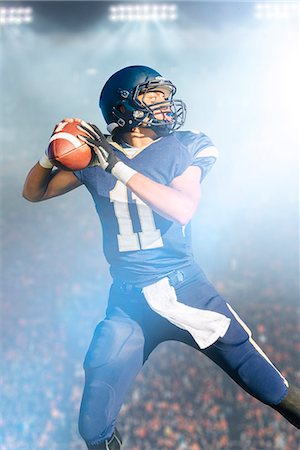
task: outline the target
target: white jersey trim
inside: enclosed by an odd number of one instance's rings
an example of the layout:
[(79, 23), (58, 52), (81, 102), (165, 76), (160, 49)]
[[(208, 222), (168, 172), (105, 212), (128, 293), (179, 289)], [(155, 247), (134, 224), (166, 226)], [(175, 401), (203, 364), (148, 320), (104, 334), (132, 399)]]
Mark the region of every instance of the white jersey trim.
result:
[(218, 149), (214, 146), (210, 146), (208, 147), (207, 147), (202, 150), (201, 150), (196, 154), (195, 159), (199, 159), (203, 157), (213, 157), (218, 158), (219, 154)]

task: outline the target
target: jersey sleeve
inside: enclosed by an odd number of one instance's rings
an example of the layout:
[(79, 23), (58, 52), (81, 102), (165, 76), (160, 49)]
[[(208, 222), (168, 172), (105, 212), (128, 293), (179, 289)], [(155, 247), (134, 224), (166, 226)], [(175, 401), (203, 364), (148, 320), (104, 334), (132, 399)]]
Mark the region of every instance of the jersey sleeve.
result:
[(85, 184), (89, 184), (92, 178), (93, 180), (95, 176), (95, 167), (86, 167), (86, 168), (79, 170), (77, 170), (73, 171), (74, 174), (78, 179), (81, 183)]
[(74, 174), (79, 181), (84, 184), (84, 179), (83, 170), (77, 170), (72, 172), (74, 173)]
[(203, 133), (199, 132), (186, 131), (182, 133), (181, 138), (181, 142), (186, 148), (190, 156), (190, 165), (197, 166), (201, 168), (201, 181), (204, 179), (215, 163), (218, 156), (218, 151), (209, 137)]

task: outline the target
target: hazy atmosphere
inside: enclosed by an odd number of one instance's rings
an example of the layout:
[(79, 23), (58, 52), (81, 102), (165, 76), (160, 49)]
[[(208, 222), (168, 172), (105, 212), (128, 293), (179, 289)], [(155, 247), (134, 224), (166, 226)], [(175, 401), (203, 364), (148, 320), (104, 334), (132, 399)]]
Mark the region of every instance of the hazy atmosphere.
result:
[[(109, 76), (123, 66), (139, 64), (153, 67), (176, 85), (178, 98), (187, 104), (187, 120), (183, 129), (200, 130), (210, 136), (220, 153), (219, 160), (203, 184), (203, 199), (192, 225), (195, 256), (207, 275), (238, 310), (252, 329), (255, 337), (290, 379), (300, 385), (300, 369), (295, 353), (299, 348), (299, 200), (298, 196), (299, 118), (299, 2), (289, 2), (291, 9), (278, 9), (276, 14), (263, 6), (266, 2), (177, 2), (177, 19), (171, 21), (143, 22), (109, 21), (109, 7), (123, 2), (21, 2), (0, 2), (0, 18), (5, 8), (18, 7), (31, 8), (32, 19), (24, 24), (0, 22), (1, 46), (1, 211), (2, 221), (1, 278), (1, 383), (4, 392), (3, 411), (0, 420), (0, 447), (4, 450), (84, 450), (77, 429), (77, 417), (83, 381), (82, 361), (94, 328), (104, 314), (111, 279), (102, 253), (101, 230), (92, 200), (84, 186), (64, 196), (41, 203), (28, 203), (21, 194), (26, 175), (44, 151), (55, 124), (65, 117), (80, 117), (106, 130), (98, 105), (100, 90)], [(224, 377), (220, 369), (183, 346), (164, 344), (146, 365), (122, 413), (120, 427), (125, 437), (125, 450), (160, 450), (263, 449), (296, 450), (300, 444), (295, 430), (272, 411), (265, 410), (254, 400), (253, 414), (248, 417), (244, 409), (250, 398)], [(187, 407), (191, 431), (181, 416), (183, 403)], [(202, 395), (211, 395), (212, 399), (195, 398), (191, 385)], [(171, 438), (173, 425), (181, 434), (174, 443)], [(163, 359), (167, 348), (172, 356), (168, 368)], [(185, 371), (185, 360), (192, 360), (196, 364)], [(195, 446), (191, 437), (194, 431), (200, 436)], [(151, 387), (158, 397), (156, 403), (149, 393)], [(219, 388), (210, 386), (211, 377)], [(175, 384), (185, 378), (182, 388)]]

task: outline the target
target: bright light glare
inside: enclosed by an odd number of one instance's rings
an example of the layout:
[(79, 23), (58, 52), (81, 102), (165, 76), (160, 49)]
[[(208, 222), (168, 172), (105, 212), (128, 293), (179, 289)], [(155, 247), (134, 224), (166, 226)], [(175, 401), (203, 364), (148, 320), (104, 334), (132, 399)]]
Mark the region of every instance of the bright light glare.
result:
[(0, 7), (0, 25), (18, 25), (31, 23), (33, 19), (32, 12), (32, 8), (30, 7), (10, 8), (6, 7), (2, 7), (1, 9)]
[(295, 15), (298, 10), (299, 12), (299, 4), (295, 2), (283, 3), (284, 2), (276, 3), (272, 3), (256, 3), (254, 6), (254, 11), (256, 19), (288, 19)]
[(134, 21), (138, 22), (147, 21), (175, 21), (177, 18), (177, 6), (174, 4), (153, 4), (133, 5), (127, 4), (129, 5), (125, 5), (111, 6), (109, 9), (109, 19), (114, 22), (123, 21)]

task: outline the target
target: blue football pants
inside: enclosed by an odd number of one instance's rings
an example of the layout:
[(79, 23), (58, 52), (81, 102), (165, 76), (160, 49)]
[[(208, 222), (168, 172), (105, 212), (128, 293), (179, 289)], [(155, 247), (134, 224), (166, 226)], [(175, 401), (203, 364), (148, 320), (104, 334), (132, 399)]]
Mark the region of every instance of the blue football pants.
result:
[(113, 284), (111, 288), (106, 318), (98, 324), (84, 362), (85, 376), (85, 384), (79, 418), (79, 431), (88, 446), (103, 441), (112, 435), (118, 414), (128, 391), (149, 355), (160, 343), (170, 340), (180, 341), (200, 351), (212, 360), (246, 391), (264, 403), (271, 405), (279, 404), (287, 394), (288, 383), (251, 337), (250, 331), (231, 307), (219, 294), (201, 271), (185, 270), (184, 277), (170, 277), (171, 283), (174, 287), (179, 301), (193, 307), (218, 312), (225, 315), (232, 320), (224, 337), (217, 340), (213, 345), (201, 350), (189, 332), (179, 328), (150, 309), (140, 289), (134, 286)]

